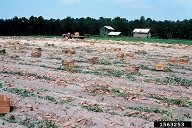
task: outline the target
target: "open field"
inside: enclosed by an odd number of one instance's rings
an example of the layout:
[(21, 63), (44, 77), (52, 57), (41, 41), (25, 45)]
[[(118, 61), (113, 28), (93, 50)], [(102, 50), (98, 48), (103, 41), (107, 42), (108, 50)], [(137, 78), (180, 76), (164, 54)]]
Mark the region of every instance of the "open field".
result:
[[(65, 41), (58, 38), (4, 37), (0, 37), (0, 41), (1, 49), (6, 49), (6, 54), (0, 52), (0, 93), (8, 96), (11, 101), (11, 113), (4, 115), (0, 115), (0, 128), (6, 128), (10, 127), (19, 128), (47, 128), (51, 127), (68, 128), (148, 128), (153, 127), (153, 121), (167, 120), (178, 121), (184, 121), (192, 120), (192, 51), (192, 46), (181, 44), (151, 43), (130, 41), (100, 40), (71, 40)], [(31, 53), (35, 52), (35, 48), (41, 48), (41, 55), (37, 58), (31, 57)], [(129, 65), (139, 67), (139, 71), (131, 72), (124, 69)], [(74, 60), (74, 65), (66, 66), (62, 66), (62, 60)], [(118, 53), (133, 54), (134, 58), (116, 57)], [(156, 64), (162, 63), (166, 66), (163, 71), (156, 71)], [(95, 64), (89, 64), (86, 60), (95, 57)], [(182, 63), (178, 61), (182, 58), (188, 60), (190, 63)], [(171, 58), (177, 58), (177, 62), (167, 61)], [(72, 51), (75, 50), (75, 53), (67, 53), (68, 50)], [(14, 50), (14, 46), (20, 47)], [(110, 48), (121, 48), (116, 50)]]

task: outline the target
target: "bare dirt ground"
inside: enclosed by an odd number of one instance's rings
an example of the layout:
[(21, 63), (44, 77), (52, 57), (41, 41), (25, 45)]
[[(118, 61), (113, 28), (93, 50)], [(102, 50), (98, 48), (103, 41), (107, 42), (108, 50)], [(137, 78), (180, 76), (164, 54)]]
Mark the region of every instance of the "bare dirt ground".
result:
[[(92, 40), (84, 41), (66, 41), (54, 38), (50, 39), (42, 38), (16, 37), (0, 37), (0, 41), (1, 49), (6, 49), (6, 54), (1, 53), (0, 58), (0, 94), (7, 95), (11, 101), (11, 113), (0, 116), (0, 128), (23, 128), (27, 127), (34, 128), (47, 128), (51, 127), (68, 128), (148, 128), (153, 127), (153, 121), (167, 120), (174, 121), (188, 121), (192, 119), (192, 65), (191, 61), (192, 57), (192, 50), (190, 46), (140, 42), (104, 41), (96, 41)], [(172, 57), (178, 58), (190, 58), (190, 64), (171, 63), (167, 60)], [(120, 59), (115, 56), (119, 53), (132, 53), (135, 55), (133, 59)], [(130, 73), (125, 71), (125, 67), (131, 65), (140, 67), (139, 72)], [(31, 54), (38, 47), (42, 48), (41, 57), (32, 59)], [(75, 67), (62, 66), (62, 60), (75, 60)], [(157, 63), (163, 63), (167, 65), (164, 71), (156, 71), (155, 67)], [(87, 63), (87, 59), (92, 57), (98, 57), (98, 61), (95, 65)], [(71, 49), (75, 50), (76, 54), (65, 54), (61, 51)], [(121, 51), (116, 51), (112, 52), (110, 48), (121, 48)], [(12, 49), (13, 46), (18, 46), (22, 49), (16, 50)], [(142, 54), (138, 50), (145, 50)], [(54, 44), (54, 46), (48, 46), (48, 44)], [(106, 48), (106, 51), (102, 51), (102, 48)], [(95, 42), (93, 46), (92, 42)]]

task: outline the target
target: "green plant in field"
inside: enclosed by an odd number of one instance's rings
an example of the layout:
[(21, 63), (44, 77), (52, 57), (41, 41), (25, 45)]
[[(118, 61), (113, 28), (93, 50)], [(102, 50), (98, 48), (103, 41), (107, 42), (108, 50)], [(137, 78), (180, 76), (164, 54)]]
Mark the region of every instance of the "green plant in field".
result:
[(123, 115), (125, 116), (132, 117), (136, 117), (149, 121), (154, 121), (152, 120), (148, 117), (143, 115), (138, 112), (139, 113), (127, 113), (127, 112)]
[(104, 65), (112, 65), (112, 63), (110, 61), (106, 60), (100, 60), (102, 61), (98, 61), (97, 64)]
[(2, 119), (8, 122), (12, 123), (16, 123), (20, 125), (25, 126), (28, 128), (57, 128), (56, 124), (52, 122), (44, 120), (38, 120), (34, 121), (34, 119), (31, 119), (27, 118), (23, 120), (19, 121), (18, 119), (17, 121), (14, 115), (9, 115), (11, 116), (4, 116)]
[(159, 95), (152, 94), (151, 93), (150, 98), (158, 99), (156, 100), (161, 100), (169, 104), (173, 104), (181, 107), (188, 107), (192, 108), (192, 102), (187, 100), (179, 99), (171, 99), (163, 97), (157, 96)]
[(117, 70), (113, 72), (112, 71), (111, 76), (118, 77), (119, 77), (125, 74), (126, 73), (122, 70)]
[(46, 100), (48, 100), (53, 102), (57, 102), (57, 101), (54, 97), (50, 96), (46, 96), (45, 99)]
[(120, 90), (117, 88), (113, 88), (112, 91), (114, 93), (120, 93)]
[(3, 90), (8, 91), (15, 94), (25, 97), (36, 97), (36, 95), (32, 93), (30, 93), (27, 91), (26, 90), (26, 89), (10, 88), (7, 88)]
[(95, 93), (99, 90), (101, 90), (105, 92), (111, 92), (111, 91), (108, 86), (97, 86), (93, 88), (93, 93)]
[(136, 110), (142, 112), (155, 113), (167, 114), (168, 116), (169, 112), (167, 111), (157, 109), (159, 108), (155, 108), (141, 107), (126, 107), (129, 109)]
[(85, 108), (89, 111), (98, 112), (103, 112), (103, 110), (97, 105), (95, 106), (82, 106)]
[(40, 76), (36, 74), (29, 73), (25, 73), (17, 71), (18, 72), (10, 71), (0, 71), (0, 73), (8, 74), (21, 76), (25, 76), (29, 77), (32, 76), (38, 79), (52, 80), (56, 80), (49, 77), (45, 76)]
[(163, 82), (170, 84), (176, 85), (179, 86), (185, 86), (192, 87), (192, 80), (187, 79), (183, 78), (175, 77), (166, 77), (164, 81)]
[(139, 64), (139, 68), (143, 70), (149, 70), (149, 67), (145, 66), (147, 65)]

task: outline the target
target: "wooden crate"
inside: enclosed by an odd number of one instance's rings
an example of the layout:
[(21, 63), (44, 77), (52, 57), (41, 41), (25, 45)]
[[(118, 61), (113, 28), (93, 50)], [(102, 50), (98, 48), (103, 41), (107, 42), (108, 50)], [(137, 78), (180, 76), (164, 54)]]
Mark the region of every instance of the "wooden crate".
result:
[(96, 59), (92, 58), (88, 58), (87, 61), (89, 64), (95, 64), (97, 62)]
[(35, 48), (35, 51), (39, 51), (38, 52), (42, 51), (42, 49), (38, 47), (39, 48)]
[(63, 55), (64, 54), (67, 54), (68, 52), (68, 50), (62, 50)]
[(118, 55), (117, 53), (117, 58), (124, 58), (124, 53), (119, 53)]
[(178, 63), (178, 59), (176, 58), (170, 58), (169, 57), (168, 62), (174, 63)]
[(69, 50), (68, 49), (67, 54), (75, 54), (77, 52), (74, 50)]
[(62, 63), (63, 66), (74, 67), (76, 65), (74, 63), (76, 62), (73, 60), (63, 60)]
[(31, 52), (31, 57), (36, 58), (42, 57), (41, 56), (41, 52), (33, 52), (32, 54)]
[(147, 52), (143, 50), (138, 50), (138, 53), (143, 54), (145, 54)]
[(133, 59), (134, 58), (134, 54), (130, 53), (127, 53), (125, 56), (126, 59)]
[(164, 64), (158, 63), (160, 64), (156, 64), (156, 71), (163, 71), (165, 69), (166, 65)]
[(54, 44), (48, 44), (48, 46), (54, 46)]
[(62, 53), (65, 54), (75, 54), (77, 52), (74, 50), (62, 50)]
[(139, 72), (139, 67), (133, 66), (129, 66), (125, 67), (125, 72)]
[(106, 48), (104, 47), (100, 50), (105, 51), (106, 51)]
[(5, 114), (10, 113), (10, 100), (7, 96), (3, 95), (0, 95), (0, 114)]
[(111, 48), (111, 52), (114, 52), (118, 50), (115, 48)]
[(116, 48), (116, 51), (121, 51), (121, 48)]
[(94, 62), (97, 63), (99, 59), (98, 57), (94, 57), (92, 58), (96, 61)]
[(186, 58), (180, 58), (179, 60), (180, 64), (190, 64), (190, 59)]
[(79, 32), (75, 32), (74, 35), (75, 37), (79, 37), (80, 36)]
[(91, 42), (90, 45), (93, 46), (95, 45), (95, 42)]

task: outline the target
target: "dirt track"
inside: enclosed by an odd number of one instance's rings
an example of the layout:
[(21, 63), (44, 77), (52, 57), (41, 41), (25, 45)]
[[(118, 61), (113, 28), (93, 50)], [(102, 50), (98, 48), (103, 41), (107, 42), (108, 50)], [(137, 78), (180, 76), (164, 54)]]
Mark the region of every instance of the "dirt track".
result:
[[(138, 42), (139, 43), (129, 42), (105, 41), (96, 41), (93, 46), (91, 41), (64, 41), (60, 39), (21, 38), (0, 37), (0, 46), (6, 49), (6, 54), (0, 55), (0, 94), (6, 95), (10, 98), (12, 107), (11, 113), (5, 115), (0, 117), (0, 128), (12, 127), (17, 128), (30, 126), (33, 127), (49, 127), (55, 123), (54, 127), (85, 128), (91, 127), (96, 128), (140, 128), (153, 127), (153, 121), (160, 120), (191, 120), (192, 106), (192, 51), (191, 47), (183, 45), (174, 45)], [(179, 58), (190, 58), (190, 64), (171, 63), (167, 60), (172, 57)], [(120, 59), (115, 56), (119, 53), (134, 53), (134, 59)], [(132, 73), (124, 71), (125, 67), (131, 65), (140, 67), (139, 72)], [(72, 68), (61, 65), (62, 60), (75, 60), (75, 67)], [(41, 58), (32, 58), (31, 53), (38, 47), (42, 48), (41, 54)], [(157, 63), (162, 63), (167, 65), (164, 71), (156, 71), (155, 67)], [(92, 65), (87, 63), (87, 59), (92, 57), (98, 57), (97, 63)], [(61, 50), (68, 50), (70, 49), (76, 50), (76, 54), (63, 54)], [(20, 50), (12, 50), (12, 46), (21, 46)], [(118, 51), (112, 52), (110, 48), (122, 48)], [(49, 46), (45, 44), (54, 44), (54, 46)], [(141, 54), (138, 50), (144, 50)], [(101, 50), (105, 47), (106, 51)]]

